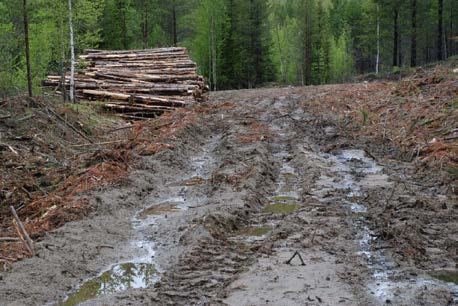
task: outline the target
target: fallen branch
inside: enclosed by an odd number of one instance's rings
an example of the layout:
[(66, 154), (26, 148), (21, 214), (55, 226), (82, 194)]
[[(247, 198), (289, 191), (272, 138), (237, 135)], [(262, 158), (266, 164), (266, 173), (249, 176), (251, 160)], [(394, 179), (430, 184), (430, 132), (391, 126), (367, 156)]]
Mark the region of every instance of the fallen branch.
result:
[(0, 266), (3, 270), (3, 272), (9, 271), (8, 270), (11, 266), (11, 262), (7, 260), (0, 258)]
[(286, 260), (286, 264), (289, 264), (287, 265), (291, 264), (292, 260), (297, 256), (298, 256), (301, 262), (301, 265), (304, 266), (306, 265), (302, 257), (298, 251), (296, 251), (291, 258), (287, 261)]
[(14, 207), (10, 206), (11, 213), (13, 214), (14, 220), (13, 225), (14, 223), (19, 239), (20, 239), (31, 254), (33, 256), (35, 255), (34, 246), (33, 247), (33, 242), (27, 232), (23, 224), (20, 220), (18, 216)]
[(20, 239), (15, 237), (0, 237), (0, 242), (15, 242), (20, 241)]
[(137, 125), (131, 125), (127, 126), (118, 128), (112, 129), (107, 132), (108, 134), (119, 131), (124, 130), (130, 129), (135, 127)]
[(85, 144), (72, 145), (72, 147), (84, 147), (96, 145), (104, 145), (120, 143), (124, 142), (126, 140), (116, 140), (118, 141), (101, 142), (97, 143)]
[(70, 128), (83, 138), (91, 143), (93, 143), (93, 140), (92, 140), (79, 130), (76, 128), (66, 120), (56, 113), (51, 109), (46, 107), (47, 112), (48, 111)]
[(34, 114), (29, 114), (31, 115), (28, 115), (24, 117), (17, 119), (17, 121), (25, 121), (30, 119), (33, 118)]
[(456, 136), (452, 136), (444, 138), (444, 140), (448, 141), (449, 140), (453, 140), (458, 139), (458, 135), (454, 135)]
[(13, 153), (16, 155), (19, 155), (17, 151), (11, 146), (7, 144), (1, 143), (0, 142), (0, 147), (3, 147), (8, 149)]

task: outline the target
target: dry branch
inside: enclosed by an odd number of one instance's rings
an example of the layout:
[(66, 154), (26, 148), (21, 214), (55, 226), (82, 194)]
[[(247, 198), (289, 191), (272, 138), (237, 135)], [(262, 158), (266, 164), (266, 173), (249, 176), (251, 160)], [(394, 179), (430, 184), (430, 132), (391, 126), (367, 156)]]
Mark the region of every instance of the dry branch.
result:
[(16, 155), (19, 155), (17, 151), (11, 146), (7, 144), (1, 143), (0, 142), (0, 147), (3, 147), (8, 149), (13, 153)]
[(29, 236), (25, 228), (19, 218), (14, 207), (10, 205), (10, 209), (14, 219), (13, 223), (17, 232), (19, 238), (30, 253), (33, 257), (35, 254), (33, 242)]
[(0, 242), (16, 242), (21, 240), (19, 238), (11, 237), (0, 237)]

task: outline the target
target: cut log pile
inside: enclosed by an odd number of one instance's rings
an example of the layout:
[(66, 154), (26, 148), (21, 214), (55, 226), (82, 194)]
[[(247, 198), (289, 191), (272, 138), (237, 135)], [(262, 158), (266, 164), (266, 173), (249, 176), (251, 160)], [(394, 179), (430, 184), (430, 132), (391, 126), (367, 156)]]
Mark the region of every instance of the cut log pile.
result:
[[(172, 47), (146, 50), (112, 51), (86, 50), (85, 55), (80, 56), (76, 65), (78, 72), (75, 76), (75, 93), (77, 98), (105, 102), (104, 107), (127, 119), (139, 119), (153, 117), (159, 114), (203, 100), (208, 89), (202, 76), (198, 76), (196, 65), (190, 58), (185, 48)], [(64, 78), (60, 76), (50, 76), (43, 82), (44, 86), (53, 88), (55, 92), (61, 93), (64, 86)], [(65, 75), (65, 90), (69, 91), (70, 83), (70, 75)]]

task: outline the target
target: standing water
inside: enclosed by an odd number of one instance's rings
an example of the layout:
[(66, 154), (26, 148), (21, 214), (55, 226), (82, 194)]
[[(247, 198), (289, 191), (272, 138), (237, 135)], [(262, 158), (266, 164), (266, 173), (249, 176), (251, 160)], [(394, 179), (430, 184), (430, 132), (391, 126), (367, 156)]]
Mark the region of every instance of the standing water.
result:
[(137, 289), (150, 287), (160, 279), (160, 268), (154, 260), (155, 254), (155, 242), (151, 240), (149, 234), (152, 227), (157, 225), (158, 221), (166, 218), (166, 214), (186, 210), (191, 206), (200, 205), (204, 198), (200, 198), (198, 203), (187, 200), (186, 195), (193, 187), (204, 184), (209, 177), (215, 162), (211, 154), (216, 147), (219, 139), (213, 138), (203, 149), (201, 154), (191, 159), (192, 175), (181, 181), (169, 186), (170, 193), (155, 203), (138, 212), (132, 220), (132, 226), (135, 231), (135, 238), (130, 242), (131, 248), (143, 255), (128, 261), (113, 265), (94, 278), (86, 281), (72, 294), (63, 301), (58, 302), (57, 305), (66, 306), (73, 306), (103, 296), (132, 289)]
[[(367, 285), (368, 291), (372, 294), (382, 303), (387, 303), (394, 300), (399, 290), (404, 291), (431, 285), (438, 284), (434, 279), (414, 277), (406, 280), (402, 278), (396, 279), (399, 272), (395, 267), (395, 263), (390, 261), (384, 249), (374, 250), (373, 246), (376, 236), (369, 227), (367, 217), (367, 207), (358, 200), (365, 196), (364, 190), (374, 188), (382, 188), (392, 187), (387, 175), (382, 173), (383, 169), (372, 159), (366, 156), (363, 150), (346, 150), (337, 155), (324, 155), (325, 159), (332, 165), (328, 168), (334, 175), (320, 177), (313, 192), (314, 196), (322, 202), (330, 202), (337, 201), (342, 202), (341, 198), (329, 197), (338, 191), (345, 190), (344, 204), (349, 208), (353, 216), (353, 223), (358, 233), (359, 254), (364, 258), (372, 274), (373, 281)], [(452, 289), (458, 291), (456, 285)], [(341, 179), (334, 179), (336, 175)]]

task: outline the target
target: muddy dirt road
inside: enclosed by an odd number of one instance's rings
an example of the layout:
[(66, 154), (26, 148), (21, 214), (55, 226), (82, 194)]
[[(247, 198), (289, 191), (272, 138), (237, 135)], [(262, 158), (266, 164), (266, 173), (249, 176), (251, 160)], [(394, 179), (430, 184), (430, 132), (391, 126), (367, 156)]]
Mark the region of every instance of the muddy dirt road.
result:
[(456, 280), (458, 230), (457, 203), (448, 186), (443, 184), (439, 175), (431, 174), (428, 180), (415, 177), (412, 165), (388, 158), (387, 147), (350, 136), (333, 113), (316, 116), (309, 112), (307, 102), (334, 87), (326, 86), (317, 88), (222, 92), (212, 96), (212, 102), (221, 106), (217, 110), (201, 116), (198, 122), (182, 131), (173, 144), (174, 148), (144, 159), (141, 169), (131, 174), (128, 183), (94, 194), (92, 204), (96, 209), (91, 218), (69, 224), (49, 234), (37, 244), (38, 256), (14, 265), (12, 271), (0, 275), (0, 305), (357, 305), (454, 305), (458, 303), (458, 287), (451, 282)]

